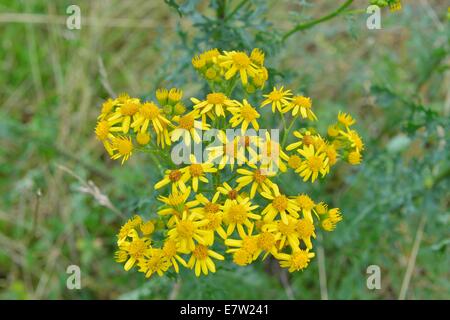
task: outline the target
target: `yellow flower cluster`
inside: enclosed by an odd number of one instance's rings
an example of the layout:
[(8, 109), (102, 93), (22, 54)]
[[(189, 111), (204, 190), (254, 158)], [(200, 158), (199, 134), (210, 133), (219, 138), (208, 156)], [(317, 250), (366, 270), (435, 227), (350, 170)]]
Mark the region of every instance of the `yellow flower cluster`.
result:
[[(360, 163), (364, 145), (360, 136), (352, 127), (356, 121), (348, 114), (339, 112), (336, 123), (329, 126), (327, 135), (321, 136), (313, 126), (305, 126), (305, 122), (312, 124), (318, 119), (313, 110), (312, 99), (280, 86), (265, 94), (247, 94), (262, 88), (268, 76), (264, 63), (264, 52), (255, 48), (249, 56), (244, 52), (212, 49), (192, 58), (193, 67), (210, 83), (211, 91), (201, 98), (191, 96), (189, 104), (183, 104), (181, 89), (158, 89), (155, 93), (155, 101), (142, 101), (124, 94), (104, 102), (95, 131), (98, 139), (102, 141), (111, 158), (126, 161), (135, 150), (151, 153), (160, 166), (166, 168), (158, 182), (154, 180), (154, 189), (163, 192), (156, 198), (161, 205), (150, 222), (137, 215), (124, 224), (118, 234), (116, 260), (123, 264), (126, 271), (135, 266), (148, 277), (154, 274), (162, 275), (172, 269), (178, 274), (181, 266), (193, 270), (197, 276), (215, 272), (218, 261), (224, 261), (227, 253), (236, 265), (245, 266), (259, 259), (270, 257), (279, 261), (280, 266), (292, 272), (305, 269), (313, 257), (313, 240), (316, 236), (316, 227), (331, 232), (342, 219), (339, 208), (329, 208), (327, 204), (315, 201), (305, 194), (292, 191), (292, 185), (286, 185), (285, 178), (314, 182), (328, 174), (340, 158), (354, 165)], [(162, 148), (175, 145), (181, 139), (189, 151), (186, 161), (176, 164)], [(262, 130), (272, 117), (263, 116), (267, 106), (271, 106), (269, 113), (280, 117), (281, 134), (276, 131)], [(238, 100), (233, 97), (240, 82), (245, 96)], [(215, 143), (205, 137), (212, 128), (214, 132)], [(195, 146), (204, 147), (199, 156), (195, 151)], [(233, 136), (227, 133), (230, 129), (238, 129)], [(151, 139), (156, 135), (156, 143)]]

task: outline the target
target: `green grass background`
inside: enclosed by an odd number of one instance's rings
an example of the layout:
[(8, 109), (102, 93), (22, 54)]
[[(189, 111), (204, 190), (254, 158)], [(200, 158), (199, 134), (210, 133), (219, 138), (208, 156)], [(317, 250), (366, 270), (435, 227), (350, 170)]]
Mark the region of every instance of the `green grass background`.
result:
[[(449, 270), (449, 116), (450, 112), (449, 25), (444, 0), (403, 1), (403, 10), (396, 12), (382, 11), (382, 30), (368, 30), (365, 26), (367, 1), (354, 1), (351, 8), (360, 12), (345, 14), (290, 37), (283, 45), (273, 39), (299, 22), (324, 15), (338, 6), (330, 1), (249, 1), (230, 19), (228, 29), (221, 25), (209, 28), (195, 11), (214, 19), (221, 16), (216, 1), (187, 1), (180, 16), (175, 9), (177, 0), (172, 7), (161, 1), (86, 1), (2, 0), (0, 8), (0, 299), (306, 299), (397, 299), (401, 294), (408, 299), (448, 299), (450, 291)], [(358, 121), (357, 127), (366, 142), (364, 162), (360, 167), (338, 166), (323, 182), (306, 186), (293, 177), (285, 182), (343, 209), (344, 220), (332, 234), (320, 234), (315, 244), (318, 256), (305, 271), (294, 274), (285, 273), (270, 259), (245, 268), (224, 264), (215, 275), (197, 279), (190, 270), (182, 272), (179, 279), (164, 277), (147, 280), (137, 272), (126, 272), (113, 259), (116, 232), (122, 223), (135, 212), (152, 218), (158, 205), (152, 185), (161, 177), (144, 154), (136, 154), (123, 167), (109, 159), (93, 132), (101, 103), (112, 91), (147, 97), (159, 85), (181, 85), (185, 91), (185, 97), (196, 94), (203, 87), (189, 66), (189, 56), (215, 45), (222, 49), (247, 48), (258, 45), (267, 51), (267, 65), (285, 76), (272, 78), (311, 96), (323, 131), (340, 110), (352, 113)], [(82, 30), (69, 30), (65, 27), (66, 7), (75, 3), (82, 9)], [(71, 264), (81, 266), (82, 290), (68, 290), (66, 268)], [(373, 264), (381, 266), (382, 290), (368, 290), (366, 268)], [(116, 210), (101, 205), (95, 192), (107, 195)], [(241, 1), (226, 1), (225, 13), (230, 13)]]

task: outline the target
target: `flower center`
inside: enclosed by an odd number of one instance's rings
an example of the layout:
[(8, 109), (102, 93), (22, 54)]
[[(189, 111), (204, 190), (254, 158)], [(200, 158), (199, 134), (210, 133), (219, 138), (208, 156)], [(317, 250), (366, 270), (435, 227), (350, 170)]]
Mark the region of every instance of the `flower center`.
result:
[(270, 233), (268, 232), (264, 232), (260, 234), (258, 238), (258, 244), (259, 248), (264, 249), (262, 250), (270, 251), (270, 249), (274, 246), (275, 242), (275, 237)]
[(308, 161), (309, 166), (312, 171), (317, 172), (322, 169), (323, 165), (323, 161), (320, 157), (316, 156), (313, 156), (309, 158)]
[(311, 99), (307, 97), (301, 96), (297, 96), (293, 98), (293, 104), (297, 105), (301, 107), (307, 108), (311, 108), (312, 102), (311, 104)]
[(164, 242), (163, 251), (164, 253), (169, 259), (175, 256), (177, 252), (176, 243), (174, 240), (166, 240), (165, 244)]
[(261, 174), (261, 170), (257, 169), (258, 170), (255, 170), (254, 174), (254, 178), (255, 182), (257, 182), (259, 184), (263, 183), (264, 181), (267, 177), (265, 175)]
[(206, 259), (208, 256), (208, 249), (206, 246), (202, 245), (197, 245), (194, 250), (193, 253), (193, 254), (197, 259), (202, 260)]
[(233, 256), (233, 262), (237, 264), (237, 265), (244, 266), (248, 264), (251, 260), (251, 254), (245, 250), (241, 249), (240, 249), (236, 251)]
[(193, 177), (197, 177), (202, 175), (203, 174), (203, 170), (202, 165), (198, 164), (191, 164), (189, 168), (190, 172)]
[(274, 91), (270, 92), (270, 93), (268, 97), (269, 100), (274, 101), (278, 101), (282, 99), (283, 97), (283, 96), (282, 92), (278, 91)]
[(184, 220), (186, 221), (181, 221), (177, 226), (177, 231), (179, 235), (183, 238), (189, 239), (190, 238), (193, 236), (195, 229), (195, 227), (192, 221)]
[(259, 115), (259, 114), (254, 108), (249, 105), (243, 105), (241, 108), (241, 116), (248, 122), (250, 122), (256, 119)]
[(211, 93), (207, 95), (207, 99), (208, 103), (213, 104), (223, 104), (226, 98), (226, 96), (222, 93), (219, 92), (215, 93)]
[(208, 203), (204, 206), (204, 210), (208, 213), (215, 213), (219, 211), (219, 205), (214, 203), (210, 203), (212, 202)]
[(301, 270), (305, 268), (308, 264), (310, 259), (309, 260), (308, 253), (304, 250), (298, 250), (297, 252), (293, 253), (291, 259), (291, 263), (292, 267), (296, 270)]
[(302, 161), (300, 157), (296, 155), (291, 155), (288, 160), (288, 164), (291, 168), (296, 169), (300, 166)]
[(147, 249), (147, 245), (144, 240), (140, 239), (134, 239), (130, 244), (128, 251), (129, 255), (136, 259), (138, 259), (143, 256), (146, 249)]
[(228, 213), (229, 219), (231, 223), (241, 224), (244, 223), (247, 218), (247, 211), (245, 207), (240, 204), (236, 204), (231, 206)]
[(233, 55), (233, 61), (239, 70), (240, 69), (244, 69), (248, 67), (250, 65), (251, 61), (249, 57), (244, 53), (242, 52), (238, 52)]
[(237, 198), (238, 192), (235, 190), (233, 189), (229, 191), (228, 194), (228, 198), (232, 200), (235, 200)]
[(146, 119), (148, 119), (152, 120), (156, 118), (160, 115), (160, 110), (154, 103), (148, 102), (141, 107), (140, 112), (142, 116)]
[(122, 106), (121, 110), (121, 114), (125, 116), (131, 116), (135, 114), (139, 109), (139, 104), (134, 102), (127, 102)]
[(209, 220), (208, 221), (208, 223), (205, 227), (209, 230), (214, 230), (218, 228), (220, 226), (221, 220), (220, 216), (215, 214), (215, 213), (210, 212), (206, 214), (205, 219)]
[(242, 249), (246, 251), (251, 254), (255, 253), (257, 251), (258, 247), (258, 243), (256, 238), (252, 237), (248, 237), (244, 239), (243, 240), (242, 245)]
[(273, 199), (272, 204), (273, 207), (280, 212), (286, 210), (288, 206), (288, 200), (286, 196), (284, 195), (280, 195), (278, 196), (277, 196)]
[(314, 226), (312, 222), (308, 219), (301, 219), (299, 220), (298, 221), (296, 227), (298, 233), (301, 238), (308, 238), (312, 236), (314, 232)]
[(169, 174), (169, 178), (171, 182), (176, 182), (180, 179), (182, 175), (181, 171), (177, 170), (172, 170)]
[(310, 210), (314, 207), (314, 203), (309, 196), (302, 194), (297, 197), (296, 200), (297, 203), (300, 207), (301, 208), (309, 211)]
[(181, 117), (179, 121), (179, 127), (183, 129), (189, 130), (193, 128), (194, 126), (194, 116), (192, 115), (186, 115), (182, 117)]
[(131, 153), (133, 149), (132, 141), (125, 138), (120, 138), (116, 140), (116, 146), (119, 153), (119, 154), (123, 155), (127, 155)]

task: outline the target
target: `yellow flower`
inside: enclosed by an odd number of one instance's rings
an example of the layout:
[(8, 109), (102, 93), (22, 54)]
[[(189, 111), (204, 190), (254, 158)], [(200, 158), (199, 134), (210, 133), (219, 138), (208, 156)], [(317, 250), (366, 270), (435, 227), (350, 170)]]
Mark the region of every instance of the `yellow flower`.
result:
[(193, 65), (195, 69), (199, 69), (203, 68), (206, 64), (206, 58), (201, 55), (199, 56), (194, 56), (192, 59), (192, 65)]
[(139, 260), (138, 265), (140, 267), (139, 272), (145, 273), (145, 277), (148, 278), (154, 273), (156, 273), (161, 276), (168, 270), (171, 265), (171, 263), (168, 258), (164, 254), (163, 250), (158, 248), (152, 248), (147, 251), (147, 253)]
[(361, 163), (361, 153), (360, 155), (359, 151), (353, 151), (348, 154), (348, 159), (347, 159), (349, 163), (353, 165), (357, 165)]
[(118, 243), (119, 243), (124, 240), (129, 236), (130, 232), (140, 225), (141, 225), (142, 221), (141, 217), (137, 215), (136, 214), (133, 218), (128, 220), (121, 228), (117, 236), (118, 238)]
[(190, 269), (195, 268), (195, 274), (198, 278), (202, 272), (205, 276), (209, 272), (216, 273), (216, 268), (212, 258), (219, 260), (224, 260), (224, 257), (216, 252), (208, 248), (207, 246), (199, 244), (200, 245), (196, 245), (189, 260), (187, 264)]
[(168, 90), (165, 88), (160, 88), (155, 91), (156, 98), (160, 104), (161, 105), (163, 106), (166, 105), (168, 96), (169, 94)]
[(172, 184), (172, 190), (174, 190), (173, 188), (179, 189), (180, 191), (185, 192), (186, 192), (187, 187), (186, 189), (185, 181), (183, 179), (183, 173), (182, 171), (177, 169), (172, 169), (174, 170), (166, 170), (163, 179), (158, 182), (154, 185), (154, 189), (157, 190), (170, 183)]
[(200, 110), (200, 114), (207, 114), (212, 120), (216, 116), (225, 116), (224, 107), (229, 107), (236, 106), (236, 102), (230, 99), (224, 94), (220, 92), (212, 92), (207, 95), (205, 100), (202, 101), (196, 98), (191, 98), (191, 100), (194, 104), (194, 110)]
[(356, 123), (356, 119), (355, 121), (350, 114), (344, 113), (339, 111), (338, 116), (338, 121), (343, 124), (347, 128)]
[(270, 232), (266, 231), (263, 231), (257, 236), (257, 240), (258, 248), (267, 252), (264, 254), (263, 259), (265, 259), (269, 253), (270, 253), (275, 256), (276, 255), (278, 251), (276, 247), (276, 245), (278, 240), (276, 236)]
[(252, 229), (250, 229), (248, 233), (239, 239), (226, 239), (224, 244), (229, 247), (233, 247), (226, 250), (227, 253), (233, 253), (233, 261), (237, 264), (243, 266), (249, 264), (258, 258), (262, 250), (258, 245), (258, 235), (252, 235)]
[(285, 161), (289, 161), (289, 156), (285, 153), (280, 145), (276, 139), (272, 139), (271, 135), (266, 130), (264, 139), (260, 139), (258, 143), (259, 149), (259, 158), (262, 169), (263, 168), (268, 172), (276, 172), (278, 168), (282, 172), (287, 172), (287, 167)]
[(286, 91), (282, 85), (278, 90), (275, 86), (272, 91), (269, 94), (263, 95), (266, 99), (262, 102), (261, 107), (263, 107), (269, 104), (271, 104), (272, 108), (272, 112), (274, 113), (276, 108), (280, 113), (283, 113), (288, 112), (283, 110), (283, 107), (287, 107), (292, 99), (291, 97), (292, 95), (291, 91), (288, 88)]
[(292, 110), (292, 114), (295, 118), (299, 113), (304, 119), (314, 120), (318, 120), (317, 119), (316, 115), (312, 112), (311, 107), (312, 109), (312, 102), (310, 98), (308, 97), (303, 96), (299, 95), (301, 96), (294, 96), (283, 111), (283, 113), (288, 112)]
[(105, 101), (102, 105), (102, 107), (100, 115), (98, 117), (99, 120), (103, 120), (108, 118), (113, 112), (117, 104), (118, 103), (116, 99), (113, 99), (109, 98), (109, 99)]
[(195, 143), (200, 143), (201, 139), (198, 131), (204, 130), (208, 130), (210, 126), (200, 121), (195, 120), (201, 116), (195, 110), (183, 116), (176, 116), (172, 119), (179, 124), (174, 130), (170, 132), (171, 140), (176, 142), (183, 135), (184, 142), (188, 147), (191, 143), (191, 136)]
[(264, 217), (264, 221), (273, 221), (278, 214), (279, 214), (283, 222), (287, 224), (289, 222), (288, 215), (292, 216), (294, 218), (299, 218), (298, 212), (300, 208), (299, 207), (294, 200), (290, 199), (285, 195), (280, 193), (278, 186), (275, 184), (273, 184), (271, 192), (262, 191), (261, 195), (265, 198), (271, 201), (264, 209), (261, 213)]
[(113, 133), (114, 132), (121, 131), (121, 128), (117, 127), (112, 127), (110, 123), (105, 120), (98, 121), (95, 130), (95, 132), (97, 139), (101, 141), (110, 156), (113, 152), (111, 142), (115, 137)]
[(245, 151), (239, 148), (239, 142), (237, 138), (231, 141), (228, 138), (225, 132), (221, 130), (217, 133), (217, 138), (221, 143), (221, 145), (217, 145), (209, 146), (206, 149), (208, 153), (208, 162), (218, 163), (218, 169), (221, 170), (225, 167), (225, 165), (229, 164), (232, 171), (236, 162), (239, 166), (240, 165), (244, 164), (247, 160), (245, 156)]
[(283, 268), (289, 268), (289, 272), (299, 271), (305, 269), (308, 265), (311, 259), (316, 255), (311, 252), (307, 249), (307, 250), (298, 249), (289, 254), (283, 253), (279, 253), (276, 257), (280, 262), (280, 266)]
[(327, 134), (331, 137), (335, 137), (338, 136), (339, 132), (339, 129), (337, 125), (335, 123), (334, 125), (330, 125), (327, 130)]
[(171, 144), (170, 134), (169, 133), (167, 127), (168, 129), (168, 125), (172, 125), (164, 122), (161, 123), (162, 127), (162, 132), (157, 133), (157, 145), (164, 149), (166, 145), (170, 146)]
[(124, 162), (127, 161), (132, 154), (133, 150), (133, 145), (130, 137), (127, 137), (121, 136), (119, 137), (115, 137), (112, 141), (112, 154), (111, 158), (115, 160), (122, 158), (122, 160), (121, 164), (123, 165)]
[(299, 168), (302, 162), (302, 160), (298, 155), (294, 154), (294, 155), (289, 156), (287, 163), (290, 168), (294, 169), (294, 170)]
[(321, 148), (316, 150), (312, 144), (308, 146), (304, 146), (303, 149), (298, 149), (298, 151), (305, 159), (300, 167), (296, 170), (300, 175), (303, 179), (304, 182), (311, 178), (311, 181), (314, 182), (317, 178), (320, 172), (323, 178), (329, 170), (328, 158)]
[(216, 193), (210, 202), (205, 196), (201, 194), (197, 194), (196, 197), (199, 203), (203, 205), (203, 206), (192, 209), (192, 213), (195, 215), (199, 215), (200, 219), (208, 221), (208, 224), (203, 227), (204, 229), (212, 231), (217, 232), (222, 239), (226, 239), (227, 235), (225, 231), (222, 226), (223, 214), (221, 209), (221, 205), (217, 202), (220, 195), (219, 193)]
[(178, 190), (177, 188), (172, 188), (172, 192), (166, 197), (162, 195), (158, 196), (158, 200), (164, 203), (168, 207), (158, 210), (158, 214), (163, 216), (168, 215), (172, 215), (167, 224), (170, 228), (175, 222), (176, 218), (181, 218), (184, 211), (189, 210), (197, 206), (199, 203), (197, 200), (187, 201), (190, 195), (191, 189), (190, 187), (187, 187), (185, 191)]
[(236, 181), (241, 189), (244, 187), (251, 183), (252, 183), (251, 187), (250, 196), (253, 199), (257, 191), (261, 193), (262, 191), (270, 192), (270, 190), (273, 186), (273, 182), (268, 178), (275, 176), (275, 173), (271, 172), (266, 172), (259, 170), (261, 169), (256, 169), (252, 171), (245, 169), (237, 169), (237, 173), (242, 175), (242, 177), (237, 178)]
[(300, 243), (299, 240), (299, 235), (296, 227), (298, 220), (291, 217), (292, 216), (287, 216), (287, 221), (286, 223), (280, 220), (273, 221), (264, 225), (263, 228), (264, 231), (268, 231), (273, 234), (275, 234), (275, 237), (279, 239), (278, 249), (282, 249), (285, 246), (286, 242), (293, 248), (298, 248)]
[(347, 131), (345, 132), (341, 130), (339, 133), (350, 142), (350, 145), (351, 147), (356, 149), (356, 151), (363, 151), (364, 149), (364, 144), (361, 138), (358, 133), (354, 130), (347, 128)]
[(328, 162), (330, 166), (333, 166), (337, 161), (337, 157), (338, 155), (336, 149), (334, 145), (329, 143), (325, 143), (324, 147), (324, 151), (326, 154), (327, 159), (328, 157)]
[(191, 164), (189, 166), (185, 167), (180, 170), (183, 174), (182, 180), (186, 182), (192, 179), (192, 188), (196, 193), (198, 189), (199, 181), (204, 183), (208, 183), (210, 181), (206, 177), (206, 173), (213, 173), (217, 171), (213, 164), (208, 162), (204, 163), (198, 163), (193, 154), (192, 156), (191, 154), (190, 159)]
[(152, 102), (146, 102), (142, 104), (137, 113), (134, 121), (130, 126), (141, 132), (146, 132), (151, 122), (155, 132), (159, 135), (163, 130), (163, 123), (168, 124), (171, 122), (161, 114), (161, 109)]
[(254, 48), (251, 53), (250, 56), (250, 60), (259, 66), (263, 66), (264, 64), (265, 55), (263, 51), (258, 48)]
[(226, 199), (235, 200), (237, 199), (242, 200), (242, 198), (239, 194), (241, 188), (238, 186), (234, 188), (233, 188), (226, 182), (225, 181), (222, 185), (217, 187), (217, 193), (220, 194), (224, 195), (228, 198)]
[(130, 98), (123, 102), (112, 115), (108, 118), (108, 122), (113, 123), (121, 122), (122, 129), (123, 133), (128, 133), (130, 127), (131, 121), (139, 110), (141, 105), (139, 99), (135, 98)]
[(219, 65), (227, 70), (225, 73), (225, 79), (228, 80), (232, 78), (238, 71), (243, 85), (247, 85), (248, 81), (248, 77), (254, 77), (258, 70), (258, 66), (254, 64), (245, 52), (237, 51), (232, 51), (230, 52), (224, 51), (224, 55), (219, 56), (220, 61)]
[(181, 89), (175, 88), (171, 88), (168, 93), (168, 99), (169, 103), (173, 104), (173, 105), (180, 101), (181, 100), (183, 95), (183, 91)]
[(150, 134), (149, 134), (145, 132), (138, 132), (136, 136), (136, 141), (141, 145), (145, 145), (149, 143), (151, 138)]
[(302, 146), (308, 146), (312, 144), (314, 144), (316, 137), (311, 131), (306, 130), (304, 133), (300, 131), (294, 131), (293, 134), (298, 140), (298, 141), (288, 145), (286, 148), (287, 151), (289, 151), (300, 148)]
[(170, 239), (166, 239), (162, 248), (165, 257), (170, 261), (176, 272), (177, 273), (179, 273), (179, 269), (178, 262), (185, 267), (187, 267), (187, 265), (184, 259), (178, 254), (179, 250), (179, 244), (174, 240)]
[(321, 227), (326, 231), (333, 231), (335, 228), (337, 223), (338, 223), (342, 220), (342, 216), (339, 208), (334, 208), (329, 210), (328, 211), (328, 212), (321, 217)]
[(312, 220), (306, 218), (304, 219), (299, 219), (296, 223), (295, 228), (299, 237), (305, 244), (308, 249), (312, 249), (312, 246), (311, 237), (316, 238), (315, 229)]
[(128, 235), (132, 240), (123, 240), (118, 244), (119, 250), (116, 254), (117, 262), (126, 262), (123, 268), (127, 271), (130, 270), (139, 259), (143, 258), (145, 254), (149, 251), (150, 247), (150, 239), (146, 237), (141, 237), (137, 234), (136, 230), (131, 230)]
[(152, 221), (148, 221), (144, 223), (141, 223), (140, 228), (141, 231), (143, 235), (149, 235), (153, 233), (155, 229), (155, 227)]
[(208, 220), (198, 220), (195, 215), (188, 214), (185, 210), (182, 215), (181, 219), (175, 216), (175, 224), (173, 228), (168, 231), (168, 235), (170, 239), (177, 241), (180, 245), (180, 251), (184, 253), (192, 252), (195, 248), (195, 244), (194, 240), (198, 243), (204, 245), (210, 245), (212, 241), (213, 235), (212, 231), (201, 229), (203, 227), (208, 224)]
[(227, 230), (227, 235), (231, 235), (237, 227), (238, 232), (241, 237), (244, 237), (246, 234), (243, 226), (245, 225), (248, 229), (252, 228), (252, 220), (257, 220), (261, 219), (261, 216), (252, 212), (252, 210), (258, 209), (258, 205), (252, 205), (249, 198), (237, 198), (234, 200), (227, 199), (222, 207), (224, 215), (224, 222), (228, 225)]
[(243, 134), (244, 134), (251, 123), (255, 130), (259, 130), (259, 125), (256, 119), (260, 118), (260, 114), (256, 110), (256, 109), (251, 106), (245, 98), (242, 103), (237, 102), (238, 106), (229, 107), (228, 110), (233, 116), (229, 121), (233, 128), (237, 126), (242, 123), (241, 129)]
[(312, 222), (313, 221), (312, 214), (313, 213), (311, 213), (315, 206), (314, 202), (308, 195), (304, 194), (299, 194), (299, 195), (295, 197), (295, 200), (303, 214), (304, 217), (308, 219)]

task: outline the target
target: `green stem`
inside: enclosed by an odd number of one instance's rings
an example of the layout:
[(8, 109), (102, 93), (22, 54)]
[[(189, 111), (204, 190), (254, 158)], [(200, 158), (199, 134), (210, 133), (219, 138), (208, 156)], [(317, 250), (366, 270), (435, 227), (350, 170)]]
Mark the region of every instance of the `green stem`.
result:
[(228, 21), (230, 19), (239, 11), (241, 7), (245, 5), (248, 1), (249, 0), (242, 0), (229, 14), (225, 17), (224, 21)]
[(286, 147), (285, 146), (286, 141), (295, 122), (298, 117), (299, 114), (297, 114), (292, 120), (288, 128), (285, 130), (282, 142), (282, 148)]
[(347, 0), (347, 1), (334, 11), (322, 17), (310, 21), (302, 24), (299, 24), (295, 27), (283, 35), (282, 40), (283, 42), (289, 37), (295, 33), (299, 31), (308, 29), (320, 23), (324, 22), (333, 18), (337, 16), (341, 13), (349, 6), (352, 4), (353, 0)]

